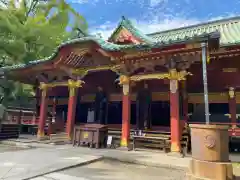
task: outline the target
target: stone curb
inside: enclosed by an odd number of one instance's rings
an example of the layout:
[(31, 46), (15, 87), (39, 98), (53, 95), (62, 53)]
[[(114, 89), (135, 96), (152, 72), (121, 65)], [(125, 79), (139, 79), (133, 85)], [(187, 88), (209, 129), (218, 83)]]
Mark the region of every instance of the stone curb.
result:
[(40, 173), (39, 171), (39, 173), (35, 172), (37, 173), (32, 173), (25, 176), (19, 177), (18, 175), (18, 179), (27, 180), (31, 180), (29, 179), (35, 178), (46, 175), (52, 173), (61, 171), (66, 170), (71, 168), (75, 168), (75, 167), (87, 165), (91, 163), (93, 163), (99, 161), (103, 159), (103, 157), (96, 157), (96, 158), (91, 160), (79, 163), (76, 163), (72, 165), (69, 165), (58, 168), (44, 172)]

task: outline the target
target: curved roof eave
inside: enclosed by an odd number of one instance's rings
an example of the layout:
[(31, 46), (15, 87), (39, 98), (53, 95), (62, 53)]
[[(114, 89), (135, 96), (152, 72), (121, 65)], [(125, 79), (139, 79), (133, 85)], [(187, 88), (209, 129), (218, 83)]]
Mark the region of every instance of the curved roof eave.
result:
[(0, 68), (0, 70), (7, 71), (24, 69), (35, 65), (44, 63), (49, 62), (55, 58), (59, 52), (61, 48), (62, 48), (69, 45), (86, 42), (91, 42), (91, 41), (97, 44), (104, 50), (111, 52), (125, 50), (134, 48), (138, 50), (142, 50), (154, 48), (159, 48), (169, 46), (175, 44), (185, 43), (198, 40), (199, 42), (202, 41), (206, 41), (213, 38), (215, 39), (219, 37), (219, 33), (217, 32), (213, 32), (211, 33), (203, 33), (203, 34), (190, 37), (185, 37), (181, 39), (174, 40), (174, 41), (170, 40), (167, 42), (162, 42), (164, 41), (158, 42), (152, 42), (151, 44), (145, 43), (140, 44), (136, 44), (120, 45), (116, 44), (106, 41), (101, 38), (92, 36), (79, 38), (71, 40), (68, 41), (59, 45), (51, 56), (48, 57), (43, 59), (31, 61), (25, 64), (19, 64), (11, 66), (7, 66)]

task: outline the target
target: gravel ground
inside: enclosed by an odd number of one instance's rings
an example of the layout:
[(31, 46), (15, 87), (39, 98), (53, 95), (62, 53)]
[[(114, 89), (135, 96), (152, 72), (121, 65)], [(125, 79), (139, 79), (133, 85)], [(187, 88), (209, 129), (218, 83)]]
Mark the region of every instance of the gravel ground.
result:
[[(74, 168), (70, 169), (60, 172), (60, 173), (64, 175), (68, 175), (70, 177), (77, 177), (88, 180), (130, 180), (128, 179), (135, 180), (144, 180), (148, 179), (151, 180), (182, 180), (186, 179), (184, 170), (179, 170), (163, 168), (151, 167), (143, 166), (139, 165), (122, 163), (117, 161), (109, 160), (102, 160), (88, 165)], [(59, 176), (58, 174), (58, 177), (61, 177), (61, 175)], [(58, 178), (55, 179), (58, 180)], [(50, 177), (52, 176), (47, 176)]]

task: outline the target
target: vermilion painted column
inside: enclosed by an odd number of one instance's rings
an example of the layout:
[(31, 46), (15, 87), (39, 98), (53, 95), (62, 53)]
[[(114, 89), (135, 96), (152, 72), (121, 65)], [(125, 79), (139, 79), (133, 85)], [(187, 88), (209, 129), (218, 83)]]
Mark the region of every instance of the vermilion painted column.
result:
[(52, 111), (52, 117), (53, 118), (49, 119), (48, 132), (49, 137), (51, 133), (52, 135), (53, 127), (53, 123), (52, 125), (53, 121), (54, 119), (55, 121), (56, 115), (56, 98), (53, 98)]
[(70, 140), (72, 140), (73, 129), (74, 127), (75, 120), (77, 97), (78, 87), (81, 87), (81, 82), (83, 81), (77, 81), (69, 80), (68, 82), (69, 92), (68, 109), (67, 119), (66, 128), (66, 132), (69, 139)]
[(122, 102), (122, 128), (121, 143), (121, 147), (127, 148), (129, 147), (130, 133), (130, 122), (131, 104), (130, 87), (130, 82), (128, 77), (124, 76), (123, 75), (120, 79), (120, 83), (121, 83), (123, 87)]
[(183, 116), (184, 123), (187, 123), (188, 119), (188, 99), (187, 86), (186, 81), (183, 81), (181, 82), (182, 86), (182, 90), (181, 88), (183, 99), (183, 114), (184, 118)]
[(40, 139), (44, 138), (45, 135), (44, 130), (46, 122), (47, 114), (48, 99), (47, 96), (47, 84), (43, 83), (41, 83), (40, 86), (40, 88), (42, 92), (41, 97), (40, 112), (38, 126), (38, 131), (37, 135), (38, 139)]
[(172, 80), (171, 78), (170, 83), (170, 116), (171, 134), (171, 152), (177, 152), (177, 153), (181, 152), (180, 139), (180, 122), (179, 105), (179, 95), (178, 84), (178, 80)]
[(232, 127), (232, 128), (236, 128), (237, 117), (236, 116), (237, 112), (236, 111), (236, 104), (237, 106), (236, 102), (235, 89), (232, 87), (230, 87), (229, 90), (229, 110), (231, 122), (233, 124)]

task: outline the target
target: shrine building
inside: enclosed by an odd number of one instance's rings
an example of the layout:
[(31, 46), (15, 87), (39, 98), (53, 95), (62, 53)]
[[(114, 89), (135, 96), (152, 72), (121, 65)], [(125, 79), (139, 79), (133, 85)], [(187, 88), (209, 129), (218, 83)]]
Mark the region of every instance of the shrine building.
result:
[(136, 129), (136, 94), (146, 83), (151, 93), (151, 112), (149, 116), (149, 130), (156, 131), (169, 131), (171, 135), (171, 152), (181, 152), (181, 134), (185, 122), (205, 122), (204, 109), (203, 83), (202, 60), (207, 59), (207, 75), (211, 122), (227, 123), (237, 129), (237, 105), (240, 101), (240, 80), (239, 76), (240, 62), (240, 17), (229, 18), (170, 30), (147, 34), (137, 29), (130, 20), (123, 16), (118, 26), (107, 40), (100, 37), (84, 34), (80, 37), (61, 44), (51, 56), (43, 59), (31, 61), (25, 64), (20, 64), (1, 68), (8, 79), (35, 86), (36, 93), (38, 117), (38, 138), (43, 137), (48, 112), (52, 110), (57, 122), (66, 123), (65, 131), (71, 140), (75, 124), (87, 124), (88, 112), (93, 106), (95, 96), (98, 87), (102, 87), (108, 98), (105, 123), (110, 128), (116, 128), (122, 131), (121, 136), (121, 146), (125, 147), (129, 146), (130, 130)]

